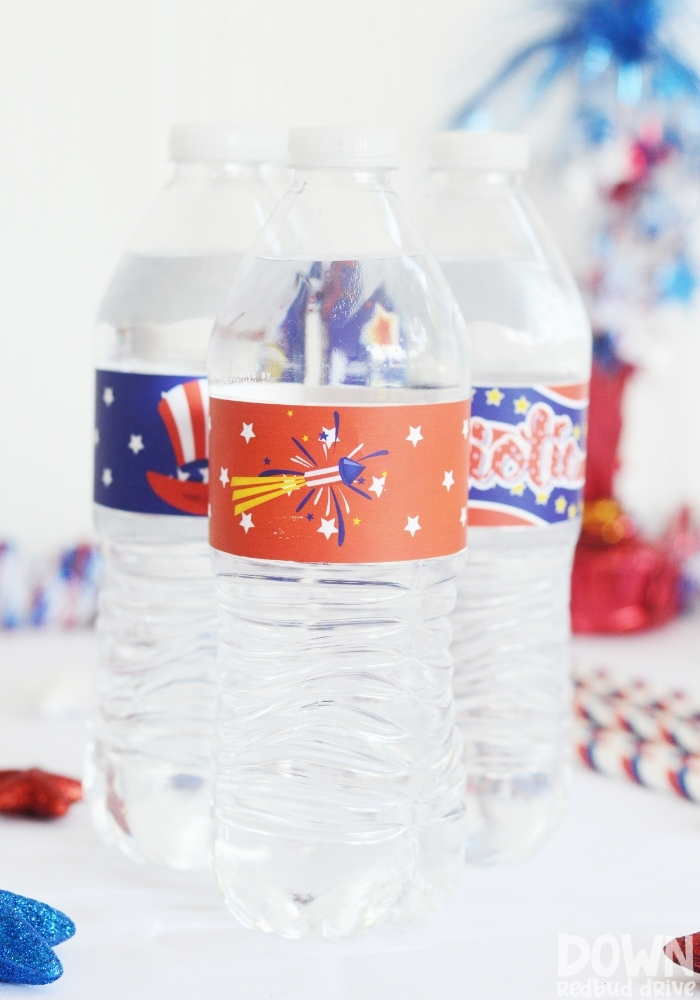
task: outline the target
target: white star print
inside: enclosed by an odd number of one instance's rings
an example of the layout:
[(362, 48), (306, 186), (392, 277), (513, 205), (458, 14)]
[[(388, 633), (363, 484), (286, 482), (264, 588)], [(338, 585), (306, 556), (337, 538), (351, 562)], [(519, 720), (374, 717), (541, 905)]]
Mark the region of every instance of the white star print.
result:
[(223, 487), (226, 488), (229, 482), (228, 468), (221, 467), (221, 471), (219, 479), (221, 482)]
[(447, 490), (448, 494), (452, 485), (454, 485), (454, 477), (452, 469), (451, 471), (445, 471), (445, 475), (442, 484)]
[(207, 465), (206, 467), (200, 468), (199, 472), (203, 483), (208, 484), (209, 480), (209, 469)]
[(243, 513), (241, 517), (240, 526), (245, 530), (246, 536), (250, 528), (254, 528), (255, 526), (252, 520), (252, 514), (248, 513)]
[(179, 481), (183, 482), (189, 480), (189, 473), (178, 468), (177, 473), (177, 477)]
[(256, 436), (253, 430), (253, 423), (247, 424), (243, 421), (242, 430), (240, 436), (243, 436), (245, 439), (247, 444), (249, 443), (250, 439)]
[(329, 429), (322, 426), (322, 432), (326, 435), (325, 438), (322, 438), (322, 442), (329, 446), (334, 443), (339, 442), (340, 438), (336, 438), (336, 434), (335, 427)]
[(138, 435), (132, 434), (129, 442), (128, 447), (136, 456), (145, 447), (142, 440), (142, 435)]
[(415, 428), (409, 425), (409, 433), (406, 439), (412, 443), (415, 449), (417, 442), (424, 439), (421, 433), (421, 425)]
[(469, 423), (468, 419), (464, 419), (463, 423), (462, 434), (466, 441), (469, 431)]
[(386, 478), (387, 477), (383, 476), (379, 478), (372, 476), (372, 486), (368, 487), (370, 492), (374, 492), (378, 498), (380, 497), (385, 485)]
[(328, 541), (332, 534), (337, 534), (338, 530), (335, 526), (335, 518), (328, 520), (322, 518), (322, 523), (318, 530), (319, 533), (323, 533)]
[(466, 525), (467, 517), (467, 506), (461, 508), (460, 519), (460, 523), (464, 526)]
[(407, 524), (404, 529), (405, 530), (410, 532), (412, 538), (414, 537), (416, 532), (422, 529), (419, 523), (419, 515), (413, 517), (407, 516)]
[(113, 482), (113, 478), (111, 469), (105, 468), (102, 474), (102, 482), (105, 487), (109, 487)]
[(103, 401), (108, 407), (111, 406), (114, 401), (114, 395), (112, 387), (105, 387), (103, 394)]

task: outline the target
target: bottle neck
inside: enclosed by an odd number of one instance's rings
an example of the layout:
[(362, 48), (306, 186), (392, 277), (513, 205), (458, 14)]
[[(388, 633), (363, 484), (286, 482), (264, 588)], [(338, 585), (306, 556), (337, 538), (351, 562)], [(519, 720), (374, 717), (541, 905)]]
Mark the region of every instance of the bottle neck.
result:
[(257, 164), (216, 161), (175, 162), (173, 176), (154, 202), (130, 243), (130, 252), (153, 256), (176, 255), (202, 256), (219, 255), (243, 255), (255, 238), (274, 207), (274, 198), (263, 181)]
[(521, 187), (523, 175), (522, 171), (455, 169), (434, 168), (431, 172), (434, 188), (440, 192), (477, 196), (486, 196), (497, 197), (501, 195), (506, 196)]
[(173, 182), (188, 183), (198, 183), (222, 180), (253, 180), (259, 177), (260, 168), (258, 164), (220, 161), (174, 161), (174, 167)]
[(479, 260), (534, 260), (538, 252), (532, 237), (528, 213), (520, 196), (522, 172), (484, 170), (442, 169), (432, 171), (432, 183), (424, 207), (424, 231), (429, 244), (440, 259)]
[(391, 170), (386, 168), (359, 169), (351, 168), (304, 168), (294, 168), (293, 187), (317, 186), (322, 187), (333, 186), (344, 187), (361, 186), (382, 189), (391, 189)]

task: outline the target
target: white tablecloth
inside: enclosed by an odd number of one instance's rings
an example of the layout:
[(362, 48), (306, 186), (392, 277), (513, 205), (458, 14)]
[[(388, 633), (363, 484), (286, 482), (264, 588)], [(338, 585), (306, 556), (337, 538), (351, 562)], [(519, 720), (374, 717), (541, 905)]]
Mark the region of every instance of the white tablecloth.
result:
[[(301, 1000), (546, 1000), (561, 993), (557, 964), (558, 934), (577, 934), (594, 944), (597, 935), (631, 935), (635, 947), (649, 948), (655, 934), (683, 934), (700, 929), (700, 807), (577, 769), (568, 815), (536, 858), (515, 867), (466, 870), (449, 904), (427, 925), (410, 929), (382, 925), (361, 940), (344, 943), (287, 941), (241, 928), (228, 913), (210, 876), (140, 867), (100, 844), (90, 825), (85, 804), (77, 804), (64, 819), (49, 823), (0, 817), (0, 887), (39, 898), (64, 910), (77, 922), (77, 935), (56, 950), (65, 967), (64, 977), (51, 986), (31, 988), (34, 994), (74, 1000), (197, 1000), (201, 998)], [(15, 635), (0, 636), (0, 768), (37, 766), (78, 776), (80, 772), (88, 671), (95, 652), (91, 634)], [(611, 664), (623, 670), (700, 689), (700, 618), (688, 618), (652, 635), (625, 639), (576, 641), (577, 659)], [(0, 986), (0, 997), (29, 997), (28, 987)], [(632, 983), (633, 997), (647, 983), (644, 974)], [(574, 978), (583, 984), (596, 973), (589, 967)]]

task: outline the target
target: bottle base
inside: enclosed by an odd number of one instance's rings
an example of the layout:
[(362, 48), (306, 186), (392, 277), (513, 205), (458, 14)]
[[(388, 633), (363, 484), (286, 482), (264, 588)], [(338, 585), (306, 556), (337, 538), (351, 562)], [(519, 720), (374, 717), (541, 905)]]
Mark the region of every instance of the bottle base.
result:
[(126, 752), (109, 751), (95, 743), (89, 745), (86, 752), (85, 785), (94, 826), (104, 843), (117, 847), (132, 860), (142, 863), (150, 863), (182, 870), (201, 870), (211, 867), (210, 840), (210, 810), (211, 784), (209, 775), (178, 767), (171, 762)]
[(407, 837), (403, 835), (380, 841), (351, 843), (338, 841), (302, 840), (245, 829), (231, 823), (218, 821), (214, 849), (214, 869), (227, 906), (244, 926), (292, 939), (312, 938), (341, 939), (361, 936), (390, 913), (404, 886), (410, 850)]
[(465, 856), (467, 864), (486, 865), (518, 863), (534, 855), (548, 838), (564, 813), (568, 800), (569, 776), (568, 771), (555, 774), (534, 773), (511, 776), (481, 776), (468, 781), (466, 797), (468, 830)]
[(412, 872), (390, 914), (390, 922), (398, 924), (417, 924), (426, 922), (449, 898), (463, 870), (465, 843), (465, 812), (461, 808), (454, 813), (413, 832), (413, 857)]

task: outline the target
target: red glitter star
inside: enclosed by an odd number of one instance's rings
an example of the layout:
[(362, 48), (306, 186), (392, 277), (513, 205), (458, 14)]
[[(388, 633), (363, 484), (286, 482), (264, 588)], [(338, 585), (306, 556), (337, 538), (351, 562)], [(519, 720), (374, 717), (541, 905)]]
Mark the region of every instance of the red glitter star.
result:
[(0, 813), (4, 813), (42, 818), (54, 818), (64, 815), (73, 803), (81, 799), (83, 794), (81, 783), (74, 779), (49, 773), (36, 768), (25, 770), (0, 770)]
[(664, 954), (676, 964), (685, 968), (692, 969), (695, 973), (700, 972), (700, 933), (695, 933), (686, 936), (673, 939), (666, 944), (664, 948)]

